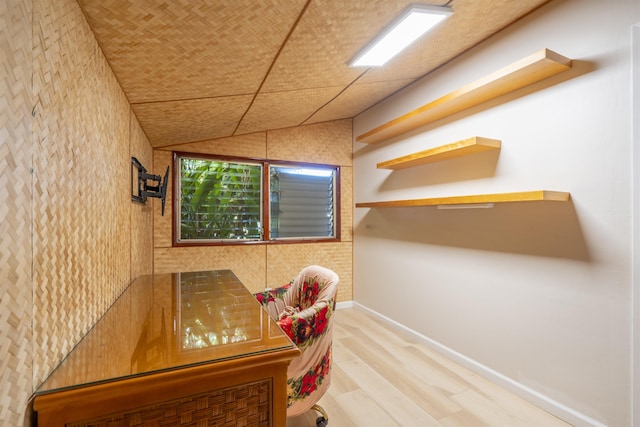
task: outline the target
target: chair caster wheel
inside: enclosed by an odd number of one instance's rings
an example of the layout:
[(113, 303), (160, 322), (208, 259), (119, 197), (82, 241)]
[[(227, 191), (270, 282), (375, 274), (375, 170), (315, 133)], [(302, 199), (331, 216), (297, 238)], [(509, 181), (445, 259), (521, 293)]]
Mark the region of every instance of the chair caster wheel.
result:
[(326, 427), (328, 423), (328, 420), (321, 416), (316, 419), (316, 426), (319, 427)]

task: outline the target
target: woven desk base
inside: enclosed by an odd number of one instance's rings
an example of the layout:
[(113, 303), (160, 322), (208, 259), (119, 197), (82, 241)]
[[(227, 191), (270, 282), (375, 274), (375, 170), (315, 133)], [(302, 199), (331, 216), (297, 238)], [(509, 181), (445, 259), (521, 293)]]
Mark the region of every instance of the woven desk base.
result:
[(204, 427), (214, 426), (225, 427), (266, 427), (270, 425), (271, 380), (257, 382), (241, 385), (161, 403), (156, 405), (137, 409), (96, 419), (65, 424), (69, 427)]

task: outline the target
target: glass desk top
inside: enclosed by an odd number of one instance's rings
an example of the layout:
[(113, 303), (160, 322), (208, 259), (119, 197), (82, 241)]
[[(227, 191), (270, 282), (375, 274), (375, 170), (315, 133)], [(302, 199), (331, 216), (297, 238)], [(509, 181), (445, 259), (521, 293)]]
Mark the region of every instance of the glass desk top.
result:
[(197, 365), (295, 348), (293, 344), (230, 269), (211, 271), (166, 274), (143, 276), (134, 281), (76, 347), (39, 388), (35, 394), (40, 394)]

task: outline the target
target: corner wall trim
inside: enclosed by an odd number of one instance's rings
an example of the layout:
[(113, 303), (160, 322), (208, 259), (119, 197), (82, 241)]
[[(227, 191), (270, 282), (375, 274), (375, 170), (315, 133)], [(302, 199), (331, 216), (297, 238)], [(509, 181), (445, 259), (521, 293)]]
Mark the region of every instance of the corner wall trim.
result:
[(411, 329), (404, 325), (354, 301), (352, 304), (354, 308), (365, 312), (387, 324), (401, 333), (408, 335), (415, 340), (477, 374), (489, 380), (540, 408), (577, 427), (607, 427), (607, 426), (532, 389), (474, 360), (447, 347), (440, 343)]
[(640, 179), (640, 121), (634, 119), (640, 112), (640, 23), (631, 26), (631, 47), (632, 61), (631, 65), (632, 83), (632, 110), (630, 119), (632, 124), (632, 191), (631, 196), (632, 204), (632, 320), (631, 335), (632, 351), (631, 369), (632, 373), (632, 387), (631, 391), (632, 401), (631, 407), (632, 411), (632, 426), (640, 427), (640, 263), (637, 258), (640, 251), (640, 198), (638, 194), (638, 183)]

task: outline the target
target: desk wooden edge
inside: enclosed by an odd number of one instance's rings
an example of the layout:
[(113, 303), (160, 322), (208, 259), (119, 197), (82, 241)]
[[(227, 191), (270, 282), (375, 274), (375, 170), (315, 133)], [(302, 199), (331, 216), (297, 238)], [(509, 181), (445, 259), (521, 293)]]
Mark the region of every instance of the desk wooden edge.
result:
[(33, 403), (33, 409), (38, 413), (38, 426), (58, 426), (73, 421), (89, 419), (152, 405), (167, 401), (249, 382), (268, 379), (272, 380), (272, 405), (271, 410), (273, 426), (286, 425), (286, 408), (287, 400), (286, 387), (288, 366), (292, 359), (299, 356), (300, 352), (294, 345), (280, 350), (233, 359), (180, 368), (131, 378), (127, 378), (55, 392), (36, 394)]

